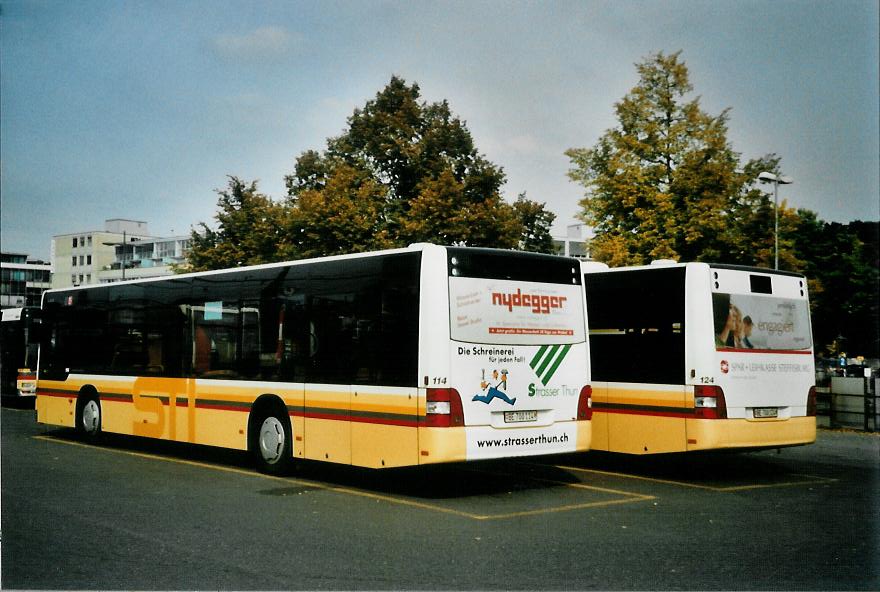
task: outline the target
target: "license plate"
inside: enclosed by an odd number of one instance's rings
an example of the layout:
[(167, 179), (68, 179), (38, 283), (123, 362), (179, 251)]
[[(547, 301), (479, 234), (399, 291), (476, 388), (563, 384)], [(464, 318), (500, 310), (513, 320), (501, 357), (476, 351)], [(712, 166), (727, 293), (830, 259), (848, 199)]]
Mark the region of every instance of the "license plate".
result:
[(504, 419), (505, 423), (512, 423), (533, 422), (537, 420), (537, 411), (508, 411), (504, 413)]
[(753, 408), (753, 418), (776, 418), (778, 415), (778, 408)]

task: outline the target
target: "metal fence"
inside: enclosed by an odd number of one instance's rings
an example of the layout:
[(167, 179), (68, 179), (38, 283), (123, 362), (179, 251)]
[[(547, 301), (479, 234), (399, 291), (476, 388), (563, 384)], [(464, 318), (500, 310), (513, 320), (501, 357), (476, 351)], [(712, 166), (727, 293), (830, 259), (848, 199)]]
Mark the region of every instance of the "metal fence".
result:
[(817, 413), (820, 426), (836, 428), (841, 427), (864, 430), (869, 432), (880, 431), (880, 405), (878, 405), (878, 388), (880, 381), (875, 377), (870, 378), (854, 377), (832, 377), (829, 386), (817, 387)]

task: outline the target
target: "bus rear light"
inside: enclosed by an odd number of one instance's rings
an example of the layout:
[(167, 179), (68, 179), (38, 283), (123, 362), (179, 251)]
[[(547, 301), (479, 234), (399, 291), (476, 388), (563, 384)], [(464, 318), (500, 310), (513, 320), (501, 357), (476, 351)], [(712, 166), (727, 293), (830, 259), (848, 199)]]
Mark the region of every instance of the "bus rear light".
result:
[(438, 389), (428, 388), (426, 396), (426, 415), (424, 425), (428, 427), (455, 427), (464, 425), (463, 410), (460, 395), (456, 389), (450, 388)]
[(591, 420), (593, 412), (592, 405), (592, 389), (590, 385), (585, 385), (581, 390), (578, 398), (577, 415), (577, 420)]
[(449, 415), (451, 412), (451, 407), (449, 401), (427, 401), (426, 410), (427, 415)]
[(806, 412), (806, 416), (817, 416), (817, 398), (815, 385), (809, 388), (808, 394)]
[(698, 385), (694, 387), (695, 417), (701, 419), (727, 419), (726, 403), (722, 389), (717, 386)]
[(28, 395), (33, 395), (36, 391), (36, 372), (31, 371), (23, 368), (18, 370), (16, 382), (19, 394)]

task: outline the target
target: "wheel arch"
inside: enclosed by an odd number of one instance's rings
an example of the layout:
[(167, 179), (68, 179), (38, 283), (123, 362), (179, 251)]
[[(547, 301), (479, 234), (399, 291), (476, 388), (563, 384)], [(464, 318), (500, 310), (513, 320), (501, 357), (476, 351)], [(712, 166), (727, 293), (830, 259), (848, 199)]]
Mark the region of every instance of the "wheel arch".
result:
[(271, 412), (275, 412), (285, 418), (292, 434), (293, 427), (289, 415), (287, 407), (281, 397), (272, 393), (266, 393), (259, 396), (253, 403), (249, 414), (247, 428), (247, 443), (249, 451), (253, 451), (257, 441), (256, 437), (259, 431), (262, 420)]
[(86, 384), (79, 388), (76, 401), (77, 412), (79, 412), (81, 406), (85, 404), (88, 400), (93, 399), (97, 402), (100, 409), (101, 405), (100, 395), (96, 387), (90, 384)]
[[(95, 386), (90, 384), (86, 384), (81, 386), (76, 398), (74, 421), (74, 427), (76, 431), (86, 435), (90, 438), (96, 438), (98, 434), (103, 431), (103, 409), (99, 392)], [(90, 401), (94, 401), (97, 406), (97, 430), (93, 433), (89, 433), (85, 428), (83, 424), (83, 417), (84, 409)]]

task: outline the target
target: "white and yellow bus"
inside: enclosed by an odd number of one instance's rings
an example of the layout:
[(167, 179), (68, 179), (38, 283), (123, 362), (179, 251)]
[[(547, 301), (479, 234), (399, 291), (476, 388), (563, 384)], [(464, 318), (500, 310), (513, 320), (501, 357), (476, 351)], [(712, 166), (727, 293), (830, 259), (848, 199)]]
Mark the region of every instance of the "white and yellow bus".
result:
[(695, 263), (661, 263), (648, 266), (609, 269), (605, 264), (583, 263), (584, 284), (588, 313), (594, 415), (592, 449), (635, 454), (643, 454), (722, 449), (749, 449), (772, 448), (812, 443), (816, 436), (814, 363), (806, 279), (802, 275), (762, 269)]
[(36, 389), (37, 345), (28, 338), (31, 316), (37, 309), (33, 307), (3, 309), (0, 313), (0, 393), (5, 398), (11, 399), (15, 397), (33, 397)]
[(587, 450), (591, 437), (587, 336), (579, 263), (573, 259), (498, 250), (415, 245), (408, 248), (52, 291), (44, 295), (36, 409), (39, 423), (73, 427), (87, 436), (109, 432), (251, 451), (260, 469), (280, 473), (293, 459), (309, 459), (378, 468)]

